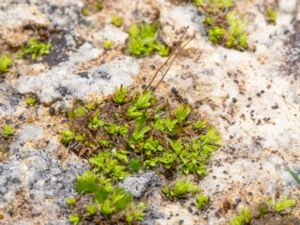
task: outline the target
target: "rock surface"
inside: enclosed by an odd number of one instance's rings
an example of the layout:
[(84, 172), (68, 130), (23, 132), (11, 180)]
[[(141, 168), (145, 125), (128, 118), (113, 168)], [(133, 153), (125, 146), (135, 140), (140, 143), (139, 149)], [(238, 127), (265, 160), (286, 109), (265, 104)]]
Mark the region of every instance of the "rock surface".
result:
[[(300, 3), (295, 0), (279, 0), (278, 18), (275, 26), (267, 24), (258, 6), (263, 2), (259, 0), (244, 0), (239, 6), (253, 17), (249, 26), (249, 42), (256, 45), (256, 51), (240, 52), (213, 45), (208, 42), (202, 22), (203, 17), (189, 1), (154, 0), (140, 1), (119, 0), (115, 1), (104, 1), (104, 10), (83, 17), (80, 12), (85, 2), (78, 0), (48, 1), (30, 0), (5, 0), (0, 2), (0, 32), (1, 52), (13, 55), (14, 48), (24, 43), (29, 36), (39, 35), (50, 41), (53, 46), (50, 55), (34, 63), (30, 61), (16, 58), (8, 73), (0, 74), (0, 127), (6, 122), (13, 124), (16, 134), (11, 141), (7, 157), (0, 164), (0, 224), (6, 225), (35, 224), (67, 224), (68, 212), (64, 198), (74, 195), (74, 178), (87, 168), (87, 162), (75, 155), (58, 142), (58, 131), (65, 126), (63, 118), (49, 115), (49, 105), (58, 110), (70, 104), (75, 100), (86, 100), (111, 94), (116, 86), (121, 85), (139, 87), (149, 82), (156, 70), (165, 60), (157, 55), (137, 59), (127, 55), (123, 50), (127, 36), (126, 29), (132, 22), (145, 21), (150, 22), (158, 19), (161, 27), (161, 39), (171, 46), (181, 37), (178, 30), (184, 26), (189, 26), (188, 35), (195, 38), (177, 58), (157, 92), (168, 99), (172, 94), (171, 90), (175, 88), (180, 96), (188, 101), (219, 130), (223, 140), (223, 147), (214, 153), (208, 175), (198, 184), (204, 193), (210, 196), (210, 207), (200, 213), (192, 211), (189, 203), (183, 204), (166, 201), (155, 188), (149, 193), (146, 188), (158, 182), (151, 172), (126, 178), (122, 185), (136, 197), (151, 193), (150, 210), (143, 224), (156, 225), (191, 224), (220, 225), (227, 224), (228, 220), (237, 209), (246, 206), (250, 207), (263, 199), (272, 198), (277, 193), (299, 199), (300, 195), (299, 189), (286, 169), (287, 164), (300, 174), (300, 71)], [(26, 94), (35, 94), (41, 103), (32, 108), (27, 107), (23, 97)], [(121, 28), (116, 28), (109, 23), (112, 15), (122, 16), (124, 22)], [(113, 49), (105, 52), (100, 43), (107, 38), (113, 41)], [(295, 215), (300, 216), (299, 202), (293, 211)], [(231, 207), (224, 209), (225, 202), (231, 202)]]

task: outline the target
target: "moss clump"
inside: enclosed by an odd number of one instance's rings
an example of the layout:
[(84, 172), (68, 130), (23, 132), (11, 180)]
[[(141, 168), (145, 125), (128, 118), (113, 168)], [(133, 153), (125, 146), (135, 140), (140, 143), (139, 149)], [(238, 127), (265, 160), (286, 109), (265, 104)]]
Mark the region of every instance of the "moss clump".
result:
[(102, 47), (106, 50), (110, 50), (112, 47), (112, 41), (108, 40), (104, 40), (102, 43)]
[(235, 9), (235, 3), (231, 0), (195, 0), (194, 4), (199, 7), (204, 14), (205, 18), (203, 22), (206, 28), (208, 36), (208, 40), (213, 43), (221, 45), (228, 48), (232, 48), (240, 50), (244, 50), (248, 48), (247, 31), (246, 33), (245, 27), (247, 23), (243, 17)]
[(251, 220), (251, 213), (248, 209), (244, 208), (240, 211), (239, 215), (235, 215), (230, 221), (229, 224), (232, 225), (245, 225), (250, 224)]
[(130, 26), (128, 30), (129, 38), (127, 41), (127, 50), (131, 55), (138, 56), (146, 56), (156, 52), (160, 55), (165, 57), (169, 55), (170, 51), (169, 47), (162, 43), (157, 40), (157, 33), (158, 27), (156, 23), (150, 24), (143, 23), (139, 24), (135, 24)]
[(14, 131), (12, 127), (10, 125), (6, 124), (4, 124), (2, 128), (2, 136), (7, 139), (8, 138), (14, 135)]
[(288, 209), (292, 208), (295, 204), (295, 200), (291, 199), (290, 199), (285, 196), (284, 198), (283, 196), (283, 198), (273, 202), (274, 201), (269, 201), (269, 204), (272, 205), (275, 212), (281, 212)]
[[(229, 225), (241, 225), (262, 224), (272, 224), (276, 225), (289, 224), (299, 224), (300, 220), (295, 217), (290, 216), (290, 212), (291, 208), (295, 205), (295, 200), (288, 198), (284, 196), (280, 199), (265, 201), (260, 203), (251, 210), (244, 208), (240, 211), (238, 215), (234, 215), (229, 221)], [(293, 223), (290, 221), (294, 221)]]
[(195, 185), (186, 180), (182, 179), (183, 180), (176, 180), (174, 184), (171, 187), (165, 186), (162, 190), (165, 196), (171, 199), (181, 198), (186, 197), (190, 194), (194, 194), (198, 192), (199, 190), (199, 189), (198, 185)]
[(264, 13), (266, 20), (269, 24), (276, 24), (277, 14), (276, 10), (270, 7), (266, 7), (268, 8), (265, 8)]
[(123, 22), (121, 17), (115, 16), (114, 15), (111, 19), (111, 23), (115, 26), (117, 27), (121, 27)]
[(50, 53), (51, 44), (49, 43), (43, 43), (34, 38), (30, 38), (27, 42), (26, 45), (21, 48), (21, 50), (20, 55), (23, 57), (30, 56), (33, 61), (37, 59), (39, 57), (41, 57)]
[(88, 8), (84, 6), (84, 7), (81, 8), (81, 15), (86, 17), (87, 16), (89, 15)]
[(195, 204), (198, 209), (203, 209), (205, 206), (209, 201), (209, 197), (203, 194), (198, 194), (196, 197), (196, 199)]
[(37, 98), (35, 96), (31, 95), (26, 95), (25, 98), (26, 103), (29, 107), (33, 107), (37, 102)]
[(98, 0), (96, 1), (96, 5), (95, 5), (97, 10), (99, 11), (103, 9), (103, 5), (102, 1)]
[[(78, 154), (88, 158), (92, 169), (87, 171), (76, 179), (76, 188), (78, 195), (76, 203), (72, 207), (75, 213), (79, 215), (81, 220), (102, 221), (97, 224), (117, 224), (136, 223), (142, 220), (145, 209), (145, 204), (136, 200), (128, 193), (117, 187), (117, 183), (121, 181), (127, 176), (140, 170), (151, 169), (164, 178), (167, 186), (162, 190), (166, 196), (173, 200), (184, 197), (188, 197), (198, 191), (198, 186), (181, 180), (173, 181), (179, 175), (191, 175), (196, 181), (206, 174), (206, 166), (212, 153), (220, 144), (220, 139), (215, 130), (210, 127), (187, 105), (183, 104), (176, 108), (171, 108), (166, 100), (157, 98), (151, 91), (133, 92), (121, 86), (114, 94), (100, 103), (79, 103), (68, 113), (69, 129), (61, 131), (61, 141), (67, 146)], [(86, 210), (89, 205), (89, 209), (96, 208), (92, 214)]]
[(3, 72), (1, 73), (7, 72), (9, 67), (11, 66), (12, 62), (12, 60), (6, 55), (2, 55), (0, 58), (0, 72)]

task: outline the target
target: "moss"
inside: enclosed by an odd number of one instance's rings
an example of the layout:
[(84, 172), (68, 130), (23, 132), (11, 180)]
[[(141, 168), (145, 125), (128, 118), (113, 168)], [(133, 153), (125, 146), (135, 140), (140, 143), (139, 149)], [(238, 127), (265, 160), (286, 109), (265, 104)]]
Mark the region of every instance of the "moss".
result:
[(30, 38), (27, 42), (26, 45), (21, 48), (20, 55), (23, 57), (30, 56), (33, 61), (37, 59), (39, 57), (41, 57), (50, 53), (51, 44), (49, 43), (43, 43), (34, 38)]
[(251, 220), (251, 213), (248, 209), (244, 208), (240, 211), (239, 215), (235, 215), (230, 221), (229, 224), (232, 225), (245, 225), (250, 224)]
[(87, 16), (89, 15), (88, 8), (84, 6), (84, 7), (81, 8), (81, 15), (86, 17)]
[(285, 196), (281, 199), (273, 202), (274, 201), (269, 201), (269, 205), (270, 204), (272, 205), (275, 212), (281, 212), (285, 210), (287, 210), (291, 208), (295, 205), (295, 200), (291, 199), (290, 199)]
[(225, 47), (240, 50), (244, 50), (248, 48), (248, 35), (245, 29), (247, 22), (236, 9), (235, 3), (230, 0), (195, 0), (194, 4), (199, 7), (202, 12), (205, 16), (203, 23), (205, 26), (208, 36), (208, 40), (213, 43), (221, 45)]
[(29, 107), (33, 107), (37, 102), (37, 101), (36, 97), (28, 95), (24, 97), (26, 98), (25, 99), (26, 103)]
[(113, 16), (111, 19), (111, 23), (115, 26), (117, 27), (121, 27), (123, 22), (122, 20), (123, 19), (117, 16)]
[(130, 26), (128, 30), (129, 38), (127, 41), (127, 49), (128, 53), (134, 56), (146, 56), (156, 52), (162, 56), (164, 56), (164, 57), (169, 55), (170, 51), (169, 47), (162, 43), (157, 40), (157, 35), (158, 27), (156, 23), (149, 24), (143, 23), (139, 24), (135, 24)]
[(171, 186), (170, 187), (166, 186), (162, 189), (162, 191), (166, 197), (171, 198), (169, 199), (174, 199), (186, 197), (190, 194), (194, 194), (198, 192), (199, 190), (199, 189), (198, 185), (195, 185), (184, 179), (177, 179), (174, 184)]
[(263, 224), (272, 224), (277, 225), (286, 224), (290, 224), (283, 221), (297, 221), (291, 224), (298, 224), (300, 220), (293, 216), (291, 216), (291, 209), (295, 204), (295, 200), (289, 198), (285, 196), (281, 198), (274, 200), (264, 200), (252, 208), (253, 209), (244, 208), (237, 214), (232, 217), (229, 221), (228, 225), (240, 225)]
[(270, 7), (266, 7), (268, 8), (265, 8), (264, 13), (266, 20), (269, 24), (276, 24), (277, 14), (276, 10)]
[(97, 0), (96, 3), (96, 9), (99, 11), (103, 9), (103, 5), (102, 1)]
[[(78, 197), (73, 210), (83, 220), (88, 217), (90, 221), (101, 219), (104, 225), (106, 221), (113, 221), (117, 224), (129, 223), (135, 223), (142, 220), (145, 207), (136, 208), (138, 205), (143, 206), (142, 202), (136, 200), (128, 193), (117, 187), (117, 183), (121, 181), (126, 177), (141, 170), (151, 169), (155, 171), (166, 180), (166, 186), (163, 190), (166, 197), (173, 201), (179, 198), (189, 198), (199, 190), (197, 185), (181, 180), (174, 181), (173, 178), (179, 175), (191, 175), (196, 181), (206, 174), (206, 167), (212, 152), (220, 146), (220, 139), (216, 131), (199, 118), (189, 105), (185, 104), (170, 109), (167, 100), (160, 100), (150, 91), (135, 92), (122, 87), (116, 88), (115, 93), (99, 103), (78, 103), (67, 113), (69, 128), (61, 132), (61, 140), (68, 148), (89, 159), (91, 169), (83, 174), (77, 177), (76, 186)], [(96, 207), (96, 213), (87, 212), (87, 205), (84, 199), (89, 198), (88, 208)], [(114, 201), (122, 198), (122, 208)]]
[(104, 40), (102, 43), (102, 47), (106, 50), (110, 50), (112, 47), (112, 41), (108, 40)]
[(12, 60), (6, 55), (2, 55), (0, 58), (0, 72), (2, 72), (3, 73), (8, 71), (8, 69), (12, 64)]
[(205, 206), (209, 201), (209, 197), (203, 194), (198, 194), (196, 197), (196, 199), (195, 204), (198, 209), (201, 209), (205, 207)]
[(8, 138), (14, 135), (14, 131), (12, 127), (10, 125), (6, 124), (4, 124), (2, 128), (2, 136), (7, 139)]
[(80, 218), (78, 214), (73, 214), (69, 216), (69, 221), (74, 225), (78, 225), (80, 221)]

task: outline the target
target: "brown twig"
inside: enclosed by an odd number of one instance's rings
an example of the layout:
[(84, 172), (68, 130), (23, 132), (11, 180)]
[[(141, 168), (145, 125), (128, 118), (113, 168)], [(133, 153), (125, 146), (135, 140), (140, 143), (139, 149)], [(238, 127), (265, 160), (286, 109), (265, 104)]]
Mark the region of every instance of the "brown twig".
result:
[(159, 81), (154, 90), (154, 92), (155, 92), (163, 80), (170, 69), (175, 60), (181, 51), (185, 47), (195, 38), (193, 37), (190, 39), (183, 45), (179, 48), (177, 53), (176, 53), (174, 57), (170, 63), (167, 69), (163, 74), (162, 78)]
[(152, 78), (150, 82), (145, 89), (145, 91), (148, 90), (148, 89), (152, 84), (155, 79), (158, 75), (159, 73), (163, 68), (169, 61), (176, 52), (180, 47), (184, 38), (189, 27), (188, 26), (184, 28), (183, 34), (178, 43), (174, 49), (170, 54), (166, 61), (160, 66)]

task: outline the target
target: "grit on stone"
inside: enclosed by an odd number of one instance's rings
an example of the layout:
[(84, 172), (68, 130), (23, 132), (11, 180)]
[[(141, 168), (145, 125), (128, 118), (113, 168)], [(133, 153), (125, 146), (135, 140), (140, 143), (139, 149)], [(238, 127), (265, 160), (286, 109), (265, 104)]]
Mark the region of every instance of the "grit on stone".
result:
[[(286, 169), (287, 164), (300, 174), (300, 41), (300, 3), (296, 0), (279, 0), (278, 18), (276, 25), (267, 24), (263, 14), (258, 10), (263, 0), (250, 0), (240, 1), (239, 7), (251, 15), (251, 22), (248, 26), (250, 43), (256, 46), (256, 51), (246, 51), (242, 52), (213, 45), (208, 41), (202, 22), (204, 18), (189, 1), (154, 0), (128, 0), (104, 1), (104, 9), (86, 17), (81, 16), (81, 10), (84, 4), (81, 0), (49, 0), (45, 1), (33, 0), (2, 0), (0, 4), (0, 34), (1, 51), (5, 53), (22, 44), (40, 28), (46, 29), (49, 40), (56, 40), (53, 44), (54, 51), (50, 58), (34, 63), (18, 58), (8, 73), (0, 74), (0, 127), (7, 121), (15, 126), (16, 134), (10, 144), (7, 158), (0, 163), (0, 224), (6, 225), (61, 224), (68, 224), (68, 210), (64, 199), (75, 195), (74, 184), (75, 177), (87, 168), (87, 162), (67, 149), (59, 143), (58, 131), (64, 124), (61, 118), (51, 116), (46, 106), (50, 105), (59, 111), (76, 100), (87, 100), (111, 94), (119, 84), (138, 87), (149, 82), (158, 67), (166, 60), (156, 55), (143, 58), (134, 58), (124, 52), (128, 26), (134, 22), (159, 20), (161, 30), (160, 38), (172, 47), (181, 36), (178, 31), (185, 26), (189, 27), (187, 34), (195, 38), (178, 56), (156, 93), (169, 98), (172, 89), (194, 106), (221, 134), (223, 147), (214, 153), (208, 175), (198, 184), (204, 193), (210, 197), (210, 207), (198, 215), (190, 210), (190, 205), (171, 202), (163, 198), (156, 187), (160, 185), (159, 179), (150, 171), (128, 177), (120, 185), (137, 197), (151, 194), (148, 213), (143, 224), (152, 225), (172, 225), (176, 224), (197, 225), (225, 225), (235, 211), (245, 206), (250, 207), (264, 199), (273, 198), (276, 193), (290, 196), (294, 199), (299, 199), (300, 195), (299, 189)], [(33, 94), (37, 96), (40, 104), (34, 109), (27, 107), (22, 95)], [(110, 19), (114, 14), (123, 18), (123, 26), (118, 28), (110, 24)], [(106, 39), (113, 40), (114, 46), (111, 51), (105, 51), (100, 44)], [(298, 201), (293, 214), (300, 216), (300, 206)], [(224, 211), (224, 204), (229, 201), (233, 207)]]

